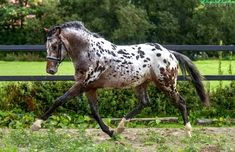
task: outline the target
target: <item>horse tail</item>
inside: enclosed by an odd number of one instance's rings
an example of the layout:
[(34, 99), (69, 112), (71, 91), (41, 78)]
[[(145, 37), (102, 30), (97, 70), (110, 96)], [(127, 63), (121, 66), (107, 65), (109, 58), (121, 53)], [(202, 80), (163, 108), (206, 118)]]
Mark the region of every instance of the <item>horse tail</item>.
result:
[(204, 79), (202, 75), (200, 73), (196, 67), (188, 57), (180, 53), (173, 51), (169, 51), (172, 53), (173, 53), (176, 58), (179, 62), (179, 64), (183, 75), (186, 79), (186, 71), (190, 76), (191, 80), (196, 90), (198, 95), (199, 95), (200, 99), (205, 106), (209, 106), (209, 100), (207, 95), (203, 84), (202, 81)]

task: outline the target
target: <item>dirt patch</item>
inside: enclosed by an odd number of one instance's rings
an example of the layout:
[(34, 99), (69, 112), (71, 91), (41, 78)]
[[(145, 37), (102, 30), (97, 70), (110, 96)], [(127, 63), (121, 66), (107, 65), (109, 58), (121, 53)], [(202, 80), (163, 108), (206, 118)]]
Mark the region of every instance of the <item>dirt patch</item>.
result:
[[(186, 150), (190, 151), (194, 150), (204, 152), (235, 151), (235, 127), (217, 128), (210, 127), (206, 128), (197, 128), (193, 130), (192, 138), (187, 137), (184, 129), (178, 129), (172, 128), (168, 129), (158, 128), (129, 128), (124, 131), (121, 135), (121, 140), (117, 140), (116, 143), (119, 144), (128, 145), (139, 151), (147, 152), (160, 151), (167, 151), (182, 151)], [(87, 129), (86, 132), (87, 135), (90, 136), (94, 143), (98, 144), (111, 139), (110, 137), (104, 133), (99, 129)]]
[(85, 129), (85, 133), (83, 129), (42, 129), (37, 132), (33, 132), (28, 129), (16, 129), (0, 128), (0, 148), (5, 148), (5, 151), (21, 151), (23, 152), (32, 150), (35, 151), (45, 151), (49, 148), (54, 149), (51, 151), (61, 151), (61, 149), (71, 151), (71, 149), (89, 151), (110, 151), (114, 152), (125, 151), (155, 152), (153, 151), (164, 152), (187, 152), (191, 151), (204, 152), (217, 152), (222, 151), (231, 152), (235, 152), (235, 127), (225, 127), (221, 128), (206, 127), (194, 128), (193, 133), (190, 139), (183, 128), (127, 128), (121, 135), (117, 136), (116, 140), (112, 139), (106, 134), (101, 131), (101, 129)]

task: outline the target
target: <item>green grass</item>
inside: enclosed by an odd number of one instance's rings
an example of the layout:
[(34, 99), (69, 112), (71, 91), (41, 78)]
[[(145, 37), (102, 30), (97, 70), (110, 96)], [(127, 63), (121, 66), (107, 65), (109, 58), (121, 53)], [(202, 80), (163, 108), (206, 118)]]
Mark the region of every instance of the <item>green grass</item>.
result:
[[(218, 75), (219, 73), (219, 60), (200, 60), (202, 61), (198, 61), (194, 62), (202, 75)], [(223, 60), (221, 62), (221, 69), (222, 74), (227, 75), (232, 74), (229, 71), (230, 63), (231, 65), (231, 71), (233, 75), (235, 72), (235, 66), (232, 65), (235, 65), (235, 61)], [(229, 85), (231, 81), (221, 81), (223, 82), (215, 81), (205, 81), (204, 83), (207, 88), (208, 89), (213, 90), (215, 89), (222, 84), (222, 86), (224, 86)]]
[[(24, 62), (16, 61), (10, 62), (4, 61), (0, 61), (0, 74), (1, 76), (14, 75), (48, 75), (46, 72), (46, 62)], [(71, 62), (62, 62), (60, 66), (57, 75), (73, 75), (74, 73), (74, 71), (73, 66)]]
[(41, 151), (52, 152), (56, 151), (81, 152), (104, 152), (108, 151), (113, 152), (121, 152), (154, 151), (163, 152), (167, 151), (171, 152), (180, 152), (215, 151), (225, 151), (229, 152), (235, 150), (234, 143), (234, 137), (225, 131), (228, 130), (235, 130), (231, 128), (223, 128), (221, 132), (218, 133), (219, 127), (216, 130), (208, 128), (196, 128), (194, 129), (192, 138), (187, 137), (183, 129), (178, 128), (168, 129), (149, 128), (144, 130), (142, 129), (130, 129), (126, 133), (122, 134), (115, 140), (111, 139), (100, 130), (94, 130), (87, 133), (82, 129), (74, 129), (70, 130), (66, 129), (61, 129), (57, 130), (53, 129), (45, 130), (41, 130), (38, 132), (32, 132), (28, 130), (22, 129), (0, 129), (0, 152), (34, 151)]
[(66, 130), (60, 131), (52, 129), (42, 131), (38, 132), (32, 132), (28, 130), (19, 129), (15, 130), (2, 129), (0, 132), (0, 148), (1, 146), (0, 152), (7, 152), (30, 151), (34, 151), (57, 152), (107, 152), (105, 151), (119, 152), (132, 151), (130, 147), (117, 144), (112, 140), (108, 140), (103, 142), (99, 144), (92, 143), (91, 137), (85, 135), (85, 131), (80, 129), (74, 130)]
[[(4, 61), (0, 61), (0, 65), (1, 69), (0, 71), (0, 75), (45, 75), (46, 73), (45, 69), (46, 67), (46, 62), (24, 62), (16, 61), (10, 62)], [(201, 60), (203, 61), (198, 61), (194, 62), (202, 74), (214, 74), (214, 75), (218, 74), (219, 61), (217, 60)], [(68, 62), (63, 62), (60, 66), (58, 71), (58, 75), (71, 74), (75, 73), (74, 72), (73, 66), (72, 63), (67, 61)], [(229, 63), (231, 62), (232, 65), (235, 65), (235, 61), (230, 61), (224, 60), (226, 61), (222, 61), (221, 69), (223, 72), (223, 74), (229, 74)], [(232, 66), (232, 71), (235, 72), (235, 66)]]
[[(12, 75), (48, 75), (45, 70), (46, 68), (46, 62), (26, 62), (14, 61), (10, 62), (4, 61), (0, 61), (0, 74), (1, 76)], [(198, 68), (202, 75), (217, 75), (219, 70), (219, 60), (200, 60), (202, 61), (198, 61), (194, 62)], [(71, 62), (67, 61), (61, 64), (56, 75), (72, 75), (74, 74), (74, 70), (73, 65)], [(235, 65), (235, 61), (231, 61), (225, 60), (221, 62), (221, 70), (223, 74), (229, 74), (229, 65), (231, 62), (231, 65)], [(219, 85), (219, 81), (211, 81), (210, 84), (210, 88), (215, 88)], [(235, 73), (235, 66), (232, 66), (231, 72)], [(225, 85), (229, 84), (229, 80), (222, 83)], [(208, 86), (208, 81), (204, 83)]]
[[(194, 62), (198, 68), (201, 73), (201, 74), (206, 75), (217, 75), (219, 70), (219, 60), (200, 60), (202, 61), (198, 61)], [(222, 61), (221, 62), (221, 70), (225, 75), (228, 74), (229, 74), (229, 65), (231, 62), (231, 65), (235, 65), (235, 59), (234, 61), (224, 60)], [(235, 66), (232, 66), (232, 72), (235, 73)]]

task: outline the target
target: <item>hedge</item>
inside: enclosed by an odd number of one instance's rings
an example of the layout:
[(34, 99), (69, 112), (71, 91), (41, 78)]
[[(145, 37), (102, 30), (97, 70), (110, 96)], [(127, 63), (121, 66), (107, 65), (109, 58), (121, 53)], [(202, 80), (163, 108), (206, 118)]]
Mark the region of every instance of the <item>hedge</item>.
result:
[[(3, 111), (10, 111), (18, 109), (19, 110), (28, 113), (32, 113), (38, 117), (46, 111), (56, 98), (62, 95), (72, 86), (73, 82), (16, 82), (12, 82), (10, 83), (5, 83), (0, 86), (0, 109)], [(208, 118), (221, 117), (235, 117), (235, 82), (231, 82), (229, 86), (222, 87), (208, 93), (210, 98), (211, 106), (208, 108), (202, 106), (196, 93), (195, 90), (191, 84), (187, 82), (179, 82), (178, 89), (181, 94), (186, 100), (188, 109), (190, 113), (190, 117), (204, 117)], [(122, 117), (134, 108), (138, 103), (137, 99), (135, 95), (134, 89), (119, 89), (101, 89), (98, 90), (99, 102), (99, 111), (102, 117)], [(157, 90), (154, 85), (150, 84), (148, 88), (149, 97), (151, 102), (137, 117), (148, 117), (181, 116), (178, 109), (172, 104), (170, 99), (164, 94)], [(90, 110), (85, 95), (84, 94), (69, 101), (57, 110), (56, 110), (55, 114), (64, 113), (71, 114), (75, 113), (79, 115), (90, 115)]]

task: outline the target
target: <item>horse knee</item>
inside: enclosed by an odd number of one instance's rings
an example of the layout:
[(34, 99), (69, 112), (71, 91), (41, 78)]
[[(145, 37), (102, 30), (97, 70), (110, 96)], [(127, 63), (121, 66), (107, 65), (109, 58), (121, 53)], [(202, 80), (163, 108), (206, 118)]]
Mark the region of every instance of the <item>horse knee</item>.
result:
[(145, 97), (141, 102), (141, 103), (144, 107), (148, 105), (149, 103), (148, 97)]

